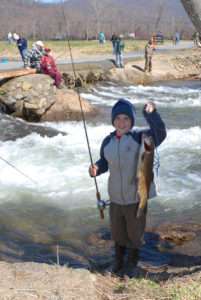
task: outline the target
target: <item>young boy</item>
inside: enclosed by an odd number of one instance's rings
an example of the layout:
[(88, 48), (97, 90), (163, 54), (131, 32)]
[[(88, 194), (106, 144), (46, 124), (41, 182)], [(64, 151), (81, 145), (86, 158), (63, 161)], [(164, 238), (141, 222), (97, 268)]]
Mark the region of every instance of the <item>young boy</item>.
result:
[(143, 113), (151, 129), (136, 131), (131, 130), (135, 123), (135, 110), (133, 105), (128, 101), (124, 99), (120, 99), (113, 107), (111, 117), (113, 126), (116, 130), (106, 137), (103, 141), (100, 152), (100, 159), (94, 165), (89, 168), (90, 175), (94, 177), (106, 172), (109, 168), (110, 173), (108, 185), (108, 189), (110, 200), (110, 218), (112, 237), (115, 243), (115, 262), (113, 272), (118, 273), (122, 271), (124, 266), (124, 258), (125, 250), (128, 249), (128, 254), (127, 269), (132, 271), (137, 264), (138, 260), (139, 252), (145, 228), (146, 220), (146, 211), (139, 219), (136, 216), (138, 205), (136, 197), (136, 178), (138, 154), (141, 142), (142, 133), (153, 137), (156, 146), (160, 145), (166, 136), (166, 131), (165, 126), (157, 111), (154, 103), (150, 102), (145, 105)]

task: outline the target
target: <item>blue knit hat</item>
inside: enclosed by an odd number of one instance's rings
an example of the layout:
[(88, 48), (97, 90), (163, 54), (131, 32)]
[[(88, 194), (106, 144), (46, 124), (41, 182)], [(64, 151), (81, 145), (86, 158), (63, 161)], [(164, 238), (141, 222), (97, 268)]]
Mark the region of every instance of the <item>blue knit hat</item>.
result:
[(113, 106), (111, 115), (112, 123), (113, 125), (114, 123), (114, 121), (117, 115), (121, 114), (125, 114), (126, 115), (131, 119), (132, 127), (134, 126), (135, 118), (135, 108), (133, 104), (127, 100), (125, 99), (119, 99), (114, 106)]

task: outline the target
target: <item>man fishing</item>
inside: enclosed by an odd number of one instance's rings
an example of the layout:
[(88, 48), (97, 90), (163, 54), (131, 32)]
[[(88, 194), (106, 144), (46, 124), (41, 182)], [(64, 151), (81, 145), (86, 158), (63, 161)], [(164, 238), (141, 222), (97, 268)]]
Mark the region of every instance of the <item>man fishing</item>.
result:
[[(89, 167), (89, 172), (92, 177), (100, 175), (108, 171), (110, 172), (108, 185), (108, 189), (110, 201), (110, 219), (112, 238), (115, 243), (115, 262), (112, 271), (117, 274), (126, 274), (131, 277), (139, 258), (139, 249), (141, 245), (145, 228), (146, 220), (147, 206), (139, 216), (137, 216), (138, 212), (139, 201), (137, 193), (137, 182), (136, 180), (139, 151), (143, 135), (150, 136), (153, 138), (156, 147), (160, 145), (166, 136), (166, 131), (164, 123), (157, 111), (154, 103), (150, 102), (146, 104), (143, 110), (144, 116), (150, 127), (149, 129), (138, 131), (132, 129), (135, 123), (135, 108), (127, 99), (120, 99), (112, 108), (111, 118), (115, 131), (109, 134), (103, 141), (100, 151), (100, 159), (93, 165)], [(125, 263), (125, 255), (128, 251), (127, 261)]]
[(152, 62), (153, 52), (155, 48), (154, 49), (154, 45), (152, 41), (153, 40), (149, 40), (147, 44), (145, 46), (145, 65), (144, 70), (145, 72), (149, 72), (149, 74), (152, 70)]

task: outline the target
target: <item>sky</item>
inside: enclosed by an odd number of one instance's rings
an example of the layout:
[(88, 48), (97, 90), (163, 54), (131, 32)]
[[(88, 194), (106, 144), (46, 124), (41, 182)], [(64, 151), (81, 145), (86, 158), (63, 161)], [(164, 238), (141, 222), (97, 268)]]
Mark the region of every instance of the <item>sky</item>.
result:
[[(64, 1), (62, 0), (39, 0), (40, 2), (49, 3), (62, 2)], [(67, 0), (65, 0), (65, 1), (66, 1)]]
[(62, 2), (61, 0), (38, 0), (38, 2), (41, 1), (39, 2), (49, 3)]

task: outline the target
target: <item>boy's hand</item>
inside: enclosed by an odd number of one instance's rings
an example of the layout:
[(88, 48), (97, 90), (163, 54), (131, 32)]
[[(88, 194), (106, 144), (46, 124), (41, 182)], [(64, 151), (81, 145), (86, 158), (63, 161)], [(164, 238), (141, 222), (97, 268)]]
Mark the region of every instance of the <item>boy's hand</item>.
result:
[(156, 105), (152, 102), (147, 102), (149, 103), (145, 104), (144, 109), (145, 112), (147, 113), (151, 113), (156, 110)]
[(89, 173), (91, 177), (95, 177), (97, 175), (98, 167), (95, 165), (91, 166), (89, 168)]

